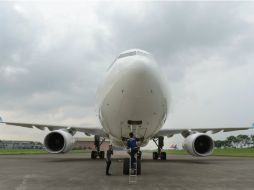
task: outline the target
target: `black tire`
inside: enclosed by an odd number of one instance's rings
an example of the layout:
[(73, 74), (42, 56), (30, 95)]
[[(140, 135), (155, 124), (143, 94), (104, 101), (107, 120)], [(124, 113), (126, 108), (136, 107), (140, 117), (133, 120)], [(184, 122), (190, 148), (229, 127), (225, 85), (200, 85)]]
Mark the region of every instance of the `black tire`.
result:
[(161, 160), (166, 160), (166, 152), (161, 152)]
[(141, 175), (141, 160), (137, 160), (137, 165), (138, 163), (137, 168), (137, 175)]
[(92, 151), (91, 154), (91, 159), (96, 159), (97, 155), (97, 152), (96, 151)]
[(100, 151), (99, 155), (100, 159), (104, 159), (105, 157), (105, 152), (104, 151)]
[(129, 175), (129, 158), (125, 158), (123, 161), (123, 175)]
[(153, 160), (158, 160), (158, 153), (157, 152), (153, 152)]

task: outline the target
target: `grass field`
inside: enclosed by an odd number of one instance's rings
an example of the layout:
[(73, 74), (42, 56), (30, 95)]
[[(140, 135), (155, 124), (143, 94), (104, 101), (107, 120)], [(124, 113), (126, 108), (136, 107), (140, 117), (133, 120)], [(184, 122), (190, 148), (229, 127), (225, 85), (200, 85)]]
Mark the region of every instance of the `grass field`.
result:
[[(48, 152), (44, 149), (0, 149), (0, 155), (3, 154), (45, 154)], [(70, 151), (70, 153), (87, 153), (92, 151), (90, 150), (74, 150)]]
[[(219, 149), (215, 149), (213, 153), (213, 155), (218, 156), (246, 156), (250, 157), (253, 156), (254, 158), (254, 147), (250, 148), (245, 148), (237, 149), (233, 148)], [(0, 155), (3, 154), (45, 154), (47, 153), (46, 150), (42, 149), (0, 149)], [(169, 154), (174, 154), (178, 155), (189, 154), (184, 150), (167, 150), (165, 151)], [(69, 153), (87, 153), (91, 152), (91, 150), (73, 150)], [(144, 152), (153, 152), (152, 150), (148, 150)]]
[[(253, 156), (254, 158), (254, 147), (250, 148), (238, 148), (240, 149), (232, 148), (218, 149), (214, 149), (213, 155), (218, 156)], [(167, 150), (166, 152), (169, 154), (178, 154), (176, 155), (185, 154), (189, 154), (184, 150)]]
[(223, 149), (216, 149), (214, 150), (214, 154), (212, 155), (221, 156), (254, 156), (254, 147), (250, 148), (243, 148), (237, 149), (233, 148)]
[(0, 149), (0, 154), (42, 154), (44, 153), (45, 155), (46, 151), (47, 150), (41, 149)]

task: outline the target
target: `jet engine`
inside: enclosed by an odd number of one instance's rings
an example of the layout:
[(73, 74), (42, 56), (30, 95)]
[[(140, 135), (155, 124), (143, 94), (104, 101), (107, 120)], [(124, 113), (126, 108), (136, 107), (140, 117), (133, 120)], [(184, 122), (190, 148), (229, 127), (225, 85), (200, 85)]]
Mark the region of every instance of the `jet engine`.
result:
[(46, 135), (46, 136), (44, 139), (44, 143), (45, 147), (49, 153), (64, 153), (70, 151), (73, 147), (75, 142), (75, 138), (67, 131), (63, 130), (55, 130)]
[(184, 149), (187, 150), (188, 153), (194, 156), (208, 156), (212, 154), (214, 147), (214, 143), (212, 139), (209, 135), (202, 133), (196, 133), (189, 135), (185, 140), (183, 146)]

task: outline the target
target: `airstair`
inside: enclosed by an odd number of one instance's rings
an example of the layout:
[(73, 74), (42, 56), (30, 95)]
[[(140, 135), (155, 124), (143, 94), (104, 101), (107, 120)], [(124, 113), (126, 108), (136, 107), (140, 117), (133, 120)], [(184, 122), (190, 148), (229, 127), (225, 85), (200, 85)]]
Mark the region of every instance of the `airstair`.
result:
[(137, 182), (137, 171), (138, 173), (137, 166), (138, 165), (137, 162), (138, 162), (137, 158), (137, 154), (135, 154), (135, 160), (137, 160), (133, 163), (132, 164), (131, 157), (130, 155), (129, 164), (129, 184), (136, 184)]

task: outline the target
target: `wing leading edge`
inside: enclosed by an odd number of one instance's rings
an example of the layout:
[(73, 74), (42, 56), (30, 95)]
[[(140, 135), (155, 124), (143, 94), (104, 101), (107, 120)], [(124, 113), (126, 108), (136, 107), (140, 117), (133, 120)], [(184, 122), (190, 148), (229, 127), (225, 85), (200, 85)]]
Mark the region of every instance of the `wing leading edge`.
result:
[(67, 129), (71, 131), (75, 131), (82, 132), (89, 136), (92, 135), (98, 135), (102, 137), (108, 137), (107, 133), (102, 129), (104, 128), (96, 127), (84, 127), (70, 126), (58, 125), (44, 124), (32, 123), (28, 123), (10, 122), (4, 122), (0, 116), (0, 123), (2, 123), (7, 125), (11, 125), (23, 127), (30, 128), (34, 128), (34, 127), (40, 130), (44, 130), (47, 128), (51, 131), (61, 129)]
[(155, 137), (162, 136), (172, 137), (173, 135), (178, 134), (185, 134), (186, 132), (193, 131), (203, 133), (209, 132), (209, 131), (213, 134), (220, 132), (228, 132), (233, 131), (244, 130), (253, 129), (254, 127), (254, 122), (251, 127), (239, 127), (221, 128), (189, 128), (171, 129), (161, 129), (156, 135), (155, 133)]

